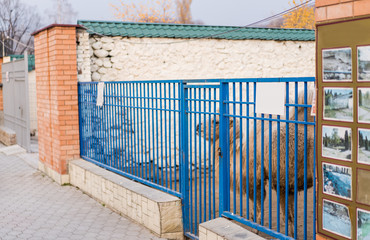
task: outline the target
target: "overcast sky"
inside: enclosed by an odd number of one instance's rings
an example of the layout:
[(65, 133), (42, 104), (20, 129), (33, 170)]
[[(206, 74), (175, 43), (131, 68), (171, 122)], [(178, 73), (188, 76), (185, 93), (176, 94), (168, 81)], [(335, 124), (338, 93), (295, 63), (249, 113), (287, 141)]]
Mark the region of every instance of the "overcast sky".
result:
[[(289, 4), (290, 0), (263, 0), (259, 1), (253, 0), (193, 0), (192, 7), (193, 20), (199, 20), (208, 25), (230, 25), (239, 26), (246, 25), (280, 12), (290, 8)], [(72, 4), (74, 8), (78, 13), (77, 19), (90, 20), (115, 20), (112, 9), (109, 4), (111, 3), (118, 4), (120, 0), (69, 0)], [(52, 0), (21, 0), (22, 2), (39, 7), (40, 14), (46, 15), (46, 10), (52, 8)], [(135, 2), (139, 2), (141, 0), (132, 0)], [(130, 2), (129, 0), (125, 2)]]

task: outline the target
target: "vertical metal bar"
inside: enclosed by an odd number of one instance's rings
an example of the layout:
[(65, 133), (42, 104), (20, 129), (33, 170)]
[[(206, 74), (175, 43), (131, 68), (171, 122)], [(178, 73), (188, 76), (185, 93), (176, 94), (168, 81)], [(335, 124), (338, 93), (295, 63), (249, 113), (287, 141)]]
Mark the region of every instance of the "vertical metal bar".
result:
[[(192, 172), (193, 166), (193, 152), (191, 152), (190, 155), (189, 165), (190, 171), (190, 175), (189, 173), (190, 179), (190, 199), (189, 197), (190, 204), (189, 202), (190, 208), (189, 207), (190, 212), (190, 232), (194, 233), (193, 232), (193, 201), (194, 203), (193, 196), (193, 170)], [(192, 120), (193, 114), (191, 113), (189, 113), (190, 117), (189, 124), (189, 128), (190, 136), (189, 140), (190, 148), (188, 149), (193, 149), (192, 143), (193, 141), (193, 137)], [(189, 99), (193, 99), (192, 98), (193, 89), (190, 89), (188, 93), (188, 95)], [(193, 101), (191, 100), (189, 100), (190, 105), (190, 109), (192, 112)], [(195, 127), (195, 132), (196, 130), (196, 124)]]
[(124, 113), (125, 115), (124, 106), (124, 97), (122, 89), (123, 85), (122, 83), (118, 85), (119, 87), (120, 103), (120, 107), (121, 111), (120, 116), (120, 122), (121, 126), (120, 131), (121, 132), (120, 137), (120, 170), (124, 171), (123, 170), (123, 161), (124, 153), (122, 152), (126, 152), (126, 151), (123, 144), (125, 137), (125, 133), (124, 129), (125, 129), (123, 118), (124, 120)]
[[(243, 157), (242, 159), (243, 151), (243, 127), (242, 129), (243, 124), (243, 120), (244, 119), (240, 118), (239, 129), (239, 154), (239, 162), (240, 168), (239, 166), (240, 173), (239, 171), (240, 179), (240, 188), (239, 186), (240, 192), (240, 216), (243, 217), (243, 171)], [(239, 82), (239, 103), (240, 101), (239, 108), (239, 115), (240, 117), (243, 116), (243, 104), (240, 102), (243, 102), (243, 93), (242, 89), (243, 87), (241, 82)]]
[[(206, 144), (206, 129), (207, 123), (206, 118), (206, 114), (203, 114), (203, 132), (204, 130), (203, 137), (203, 180), (203, 204), (204, 208), (203, 215), (203, 220), (206, 221), (207, 208), (206, 199), (207, 184), (206, 173), (207, 173), (206, 168), (206, 155), (207, 151)], [(207, 112), (206, 107), (206, 102), (207, 98), (206, 94), (206, 90), (207, 89), (203, 88), (203, 100), (204, 98), (203, 105), (203, 112)]]
[(142, 87), (143, 93), (142, 97), (144, 98), (144, 106), (142, 104), (142, 107), (144, 107), (144, 119), (143, 118), (144, 124), (144, 146), (145, 150), (144, 151), (145, 157), (144, 162), (145, 160), (145, 179), (148, 180), (148, 161), (148, 156), (147, 151), (148, 153), (147, 142), (148, 142), (147, 135), (147, 129), (149, 125), (150, 124), (147, 124), (148, 121), (147, 116), (147, 112), (148, 104), (146, 104), (147, 99), (146, 90), (145, 86), (149, 85), (146, 82)]
[(129, 93), (129, 98), (130, 104), (129, 102), (130, 116), (130, 122), (129, 120), (130, 126), (130, 143), (131, 149), (130, 157), (129, 161), (130, 165), (129, 169), (130, 173), (136, 175), (135, 166), (133, 166), (135, 159), (136, 161), (136, 156), (132, 156), (136, 154), (134, 141), (135, 137), (135, 125), (133, 126), (131, 125), (135, 124), (135, 121), (133, 115), (133, 103), (132, 105), (133, 99), (133, 95), (132, 93), (133, 89), (133, 85), (131, 82), (129, 85), (128, 83), (130, 94)]
[(156, 163), (157, 163), (156, 174), (157, 180), (156, 178), (156, 183), (159, 184), (159, 129), (158, 124), (159, 120), (158, 115), (158, 83), (155, 83), (156, 108), (156, 142)]
[(139, 112), (139, 106), (138, 101), (139, 97), (138, 92), (138, 83), (135, 83), (134, 86), (135, 91), (134, 94), (134, 114), (135, 138), (135, 145), (136, 151), (135, 149), (136, 163), (136, 176), (140, 177), (141, 175), (140, 170), (141, 162), (141, 158), (140, 139), (140, 131), (139, 127), (140, 123)]
[(114, 146), (115, 152), (114, 150), (115, 155), (114, 160), (114, 166), (117, 170), (118, 168), (119, 151), (118, 141), (119, 141), (121, 136), (120, 135), (118, 131), (120, 128), (118, 123), (119, 117), (119, 95), (117, 89), (117, 83), (115, 83), (114, 86), (114, 97), (115, 95), (114, 102), (115, 120), (115, 125), (114, 132), (115, 130)]
[[(246, 178), (246, 218), (249, 219), (250, 219), (249, 207), (249, 197), (250, 188), (249, 190), (250, 178), (249, 174), (250, 172), (249, 168), (250, 152), (250, 121), (248, 117), (247, 120), (246, 125), (247, 123), (246, 132)], [(249, 118), (250, 115), (250, 109), (249, 105), (250, 99), (250, 85), (248, 81), (246, 84), (246, 94), (247, 110), (246, 108), (247, 113), (246, 113)]]
[[(152, 131), (151, 135), (152, 137), (151, 141), (153, 145), (154, 146), (150, 149), (152, 153), (151, 156), (152, 156), (151, 163), (151, 170), (152, 168), (151, 177), (151, 181), (154, 182), (155, 182), (155, 139), (155, 132), (154, 127), (155, 129), (154, 118), (154, 90), (153, 83), (150, 84), (151, 88), (151, 121), (152, 119), (151, 125)], [(150, 124), (149, 125), (150, 127)]]
[[(285, 170), (286, 170), (285, 175), (285, 181), (286, 179), (285, 186), (285, 235), (289, 236), (288, 228), (289, 204), (288, 200), (289, 192), (289, 124), (290, 123), (286, 122), (286, 133), (285, 137), (286, 143), (285, 150), (286, 154), (285, 165), (286, 163)], [(288, 107), (289, 101), (289, 82), (287, 82), (286, 85), (286, 120), (289, 120), (289, 105)]]
[[(272, 169), (272, 122), (273, 121), (269, 120), (269, 169), (268, 173), (269, 177), (269, 228), (272, 229), (272, 173), (271, 175)], [(269, 119), (272, 119), (272, 115), (270, 113), (269, 115)]]
[[(307, 107), (304, 107), (304, 153), (304, 210), (304, 239), (307, 239), (307, 140), (308, 142), (307, 133)], [(307, 105), (307, 99), (308, 95), (307, 90), (307, 82), (304, 82), (304, 104)]]
[[(213, 126), (213, 147), (212, 151), (213, 155), (212, 164), (212, 169), (213, 183), (212, 181), (213, 187), (213, 218), (216, 218), (216, 188), (215, 184), (216, 186), (215, 180), (216, 182), (215, 167), (216, 151), (215, 147), (216, 135), (216, 120), (217, 116), (216, 113), (217, 109), (217, 105), (215, 101), (213, 104), (214, 108), (213, 110), (215, 114), (214, 113)], [(213, 95), (213, 100), (216, 100), (217, 98), (216, 92), (216, 88), (214, 88)]]
[[(175, 183), (177, 180), (177, 143), (177, 133), (176, 129), (177, 127), (176, 122), (177, 124), (176, 118), (177, 112), (175, 112), (174, 115), (174, 153), (174, 167), (175, 167), (174, 171), (174, 175)], [(178, 94), (176, 96), (176, 89), (178, 93), (180, 91), (180, 84), (173, 84), (173, 96), (177, 98), (179, 97)], [(174, 109), (178, 110), (179, 108), (179, 100), (174, 100)], [(177, 184), (174, 184), (175, 190), (176, 192), (177, 190)]]
[[(294, 237), (296, 240), (298, 235), (297, 230), (298, 210), (298, 201), (297, 203), (298, 197), (298, 148), (298, 125), (299, 124), (295, 123), (295, 141), (294, 162), (295, 160), (294, 169)], [(298, 104), (298, 82), (295, 82), (295, 104)], [(298, 108), (296, 105), (295, 110), (295, 120), (298, 121)]]
[[(236, 214), (236, 207), (237, 209), (236, 202), (236, 184), (237, 186), (236, 179), (236, 137), (236, 117), (235, 119), (236, 111), (236, 105), (235, 103), (232, 104), (233, 108), (233, 112), (232, 114), (234, 115), (233, 120), (233, 160), (232, 158), (233, 166), (233, 213)], [(235, 83), (232, 83), (232, 86), (233, 102), (237, 101), (236, 100), (236, 94), (235, 87)]]
[(183, 206), (184, 220), (185, 225), (184, 227), (186, 231), (189, 230), (189, 225), (187, 221), (185, 221), (189, 219), (189, 176), (188, 169), (189, 171), (188, 152), (189, 152), (188, 145), (188, 127), (187, 104), (187, 88), (184, 87), (185, 83), (181, 83), (180, 88), (181, 86), (181, 129), (184, 130), (180, 132), (181, 136), (181, 167), (182, 165), (181, 172), (181, 178), (183, 181), (181, 185), (181, 192), (184, 202)]
[[(253, 177), (254, 177), (253, 181), (254, 181), (253, 187), (254, 189), (253, 193), (254, 193), (253, 199), (254, 211), (254, 217), (253, 221), (256, 222), (256, 215), (257, 211), (256, 207), (257, 199), (256, 193), (257, 195), (257, 181), (256, 177), (257, 171), (257, 123), (256, 116), (257, 118), (256, 109), (256, 105), (254, 105), (254, 134), (253, 138), (254, 144), (254, 150), (253, 148), (254, 154), (254, 164), (253, 162), (254, 172)], [(254, 96), (253, 94), (254, 99), (254, 103), (256, 103), (256, 90), (257, 86), (255, 81), (254, 84)]]
[(167, 136), (168, 138), (167, 131), (167, 96), (167, 83), (164, 83), (164, 118), (164, 129), (165, 127), (164, 135), (164, 139), (163, 137), (165, 144), (165, 172), (166, 176), (165, 180), (166, 184), (166, 188), (168, 188), (168, 168), (167, 163), (168, 159), (167, 150), (167, 143), (168, 141)]
[(128, 125), (128, 118), (127, 99), (127, 84), (123, 83), (122, 85), (124, 94), (123, 98), (124, 108), (123, 122), (124, 126), (124, 150), (125, 154), (123, 166), (123, 171), (127, 172), (127, 163), (129, 156), (129, 139), (128, 134), (129, 130)]
[[(261, 224), (263, 227), (264, 223), (264, 191), (265, 187), (264, 182), (264, 145), (264, 137), (265, 133), (264, 128), (264, 120), (261, 120), (261, 158), (261, 200), (260, 198), (261, 204)], [(263, 118), (265, 117), (264, 114), (261, 114), (262, 119)]]
[(104, 123), (104, 136), (103, 141), (105, 149), (103, 157), (104, 161), (104, 164), (108, 165), (109, 147), (109, 133), (108, 129), (109, 115), (108, 96), (107, 98), (108, 92), (108, 88), (109, 88), (108, 84), (106, 84), (104, 90), (105, 94), (104, 95), (104, 100), (103, 111), (104, 115), (103, 119)]
[[(85, 154), (86, 148), (83, 147), (83, 143), (85, 140), (86, 142), (85, 137), (83, 134), (83, 130), (81, 129), (85, 128), (87, 132), (87, 130), (85, 127), (86, 122), (82, 120), (87, 118), (86, 117), (84, 113), (84, 115), (82, 115), (82, 106), (83, 96), (82, 92), (81, 85), (82, 84), (78, 83), (78, 102), (79, 106), (78, 110), (79, 114), (79, 128), (80, 146), (80, 152), (82, 156), (86, 156), (86, 152)], [(90, 120), (86, 123), (89, 124)], [(83, 125), (84, 122), (84, 127)]]
[[(139, 164), (140, 162), (139, 168), (139, 172), (138, 177), (139, 175), (142, 179), (144, 176), (143, 169), (144, 163), (144, 159), (143, 161), (144, 155), (143, 157), (144, 152), (143, 145), (143, 129), (142, 127), (143, 123), (142, 110), (142, 106), (141, 102), (142, 100), (142, 96), (141, 87), (142, 83), (137, 83), (136, 86), (136, 96), (137, 102), (136, 100), (137, 108), (137, 126), (138, 132), (137, 136), (138, 140), (138, 146)], [(139, 90), (140, 87), (140, 92)]]
[(219, 183), (219, 215), (221, 216), (224, 211), (229, 211), (230, 207), (230, 190), (229, 192), (230, 186), (230, 158), (229, 160), (230, 154), (229, 146), (230, 138), (229, 129), (230, 125), (229, 121), (229, 117), (225, 116), (225, 115), (229, 114), (229, 106), (226, 102), (229, 98), (229, 87), (227, 82), (221, 82), (220, 89), (220, 121), (219, 136), (220, 144), (219, 142), (221, 152), (219, 158), (220, 163), (219, 164), (220, 167), (219, 172), (220, 179)]
[[(169, 159), (170, 177), (170, 189), (173, 189), (172, 184), (173, 177), (172, 170), (173, 172), (172, 159), (172, 144), (171, 140), (172, 126), (172, 116), (173, 112), (169, 112), (169, 134), (168, 139), (165, 140), (169, 142)], [(170, 82), (168, 92), (169, 90), (169, 98), (172, 99), (176, 97), (174, 96), (170, 96), (172, 95), (171, 86), (173, 86), (172, 82), (171, 84)], [(175, 110), (175, 105), (173, 108), (172, 106), (173, 100), (169, 100), (169, 109), (171, 109)], [(174, 168), (175, 170), (176, 172), (176, 168)], [(176, 114), (175, 111), (174, 114)], [(175, 184), (176, 186), (176, 181)], [(176, 164), (175, 165), (176, 167)]]
[[(211, 147), (209, 143), (208, 152), (208, 207), (208, 219), (204, 219), (206, 220), (210, 220), (211, 219), (212, 201), (212, 191), (211, 186), (212, 188), (211, 175), (211, 171), (212, 167), (211, 160)], [(211, 118), (214, 113), (214, 111), (212, 114), (212, 105), (211, 107), (212, 101), (212, 96), (210, 87), (207, 92), (208, 92), (208, 101), (209, 99), (208, 106), (208, 110), (210, 114), (209, 113), (208, 122), (208, 139), (210, 142), (211, 136)], [(206, 132), (205, 135), (206, 137)]]
[[(197, 163), (198, 159), (197, 154), (197, 114), (195, 113), (193, 114), (194, 122), (194, 160), (193, 164), (194, 168), (194, 231), (196, 234), (197, 230), (198, 212), (198, 184), (197, 167)], [(194, 100), (199, 98), (197, 93), (198, 93), (197, 89), (194, 89), (194, 96), (193, 98), (194, 110), (192, 111), (196, 112), (197, 110), (197, 102), (198, 101)]]
[(139, 135), (141, 146), (141, 150), (140, 154), (141, 158), (141, 173), (140, 177), (145, 179), (145, 174), (144, 172), (146, 164), (145, 157), (146, 153), (146, 149), (144, 149), (144, 144), (143, 140), (145, 141), (143, 129), (143, 125), (145, 125), (144, 121), (146, 120), (143, 117), (143, 107), (144, 109), (143, 102), (143, 83), (139, 83), (138, 85), (140, 90), (139, 89), (140, 100), (138, 105), (140, 106), (139, 110), (140, 118), (140, 135)]
[[(201, 105), (201, 101), (198, 101), (199, 115), (198, 113), (199, 121), (199, 132), (198, 136), (199, 140), (198, 145), (199, 143), (199, 159), (198, 163), (199, 163), (198, 167), (199, 173), (199, 225), (202, 221), (202, 209), (203, 211), (202, 204), (202, 172), (201, 174), (202, 168), (202, 153), (201, 134), (201, 123), (202, 125), (201, 118), (202, 113), (201, 115), (202, 110)], [(201, 89), (199, 87), (198, 89), (198, 99), (202, 99), (201, 93)]]
[(159, 93), (160, 97), (159, 104), (160, 102), (160, 111), (159, 109), (160, 117), (160, 137), (161, 155), (161, 185), (164, 186), (164, 165), (163, 144), (164, 146), (163, 141), (163, 115), (162, 100), (163, 102), (162, 95), (162, 88), (163, 84), (161, 82), (159, 85), (160, 89)]

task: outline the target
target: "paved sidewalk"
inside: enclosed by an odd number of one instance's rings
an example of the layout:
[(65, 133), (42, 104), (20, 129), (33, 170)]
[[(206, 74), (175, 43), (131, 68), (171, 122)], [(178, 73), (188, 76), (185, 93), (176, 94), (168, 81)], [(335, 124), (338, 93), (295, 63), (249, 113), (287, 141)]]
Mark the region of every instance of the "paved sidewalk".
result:
[(7, 156), (0, 152), (0, 240), (17, 239), (103, 239), (122, 239), (126, 240), (145, 239), (160, 239), (153, 235), (146, 229), (136, 224), (103, 206), (79, 190), (72, 186), (61, 186), (34, 168), (37, 154), (22, 154)]

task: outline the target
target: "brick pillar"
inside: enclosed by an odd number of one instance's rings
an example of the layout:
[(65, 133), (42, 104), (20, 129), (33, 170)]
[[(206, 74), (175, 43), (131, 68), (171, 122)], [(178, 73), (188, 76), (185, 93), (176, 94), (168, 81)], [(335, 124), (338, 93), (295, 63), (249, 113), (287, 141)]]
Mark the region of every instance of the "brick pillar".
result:
[(34, 33), (36, 73), (37, 99), (37, 109), (39, 149), (39, 169), (51, 177), (60, 184), (69, 183), (68, 166), (68, 161), (79, 158), (79, 131), (78, 108), (77, 75), (76, 36), (76, 25), (51, 25)]

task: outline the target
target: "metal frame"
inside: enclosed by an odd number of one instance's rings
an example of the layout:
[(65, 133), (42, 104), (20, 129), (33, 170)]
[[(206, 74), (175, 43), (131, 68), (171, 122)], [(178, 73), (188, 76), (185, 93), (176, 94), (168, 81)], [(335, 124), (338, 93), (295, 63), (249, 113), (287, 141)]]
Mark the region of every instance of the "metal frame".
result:
[[(280, 190), (277, 190), (277, 225), (275, 230), (272, 226), (271, 173), (268, 173), (269, 193), (268, 205), (269, 207), (268, 226), (264, 226), (264, 183), (260, 190), (256, 189), (257, 183), (256, 174), (254, 174), (253, 189), (240, 181), (240, 187), (230, 183), (231, 169), (233, 179), (244, 171), (249, 175), (249, 171), (257, 172), (257, 143), (261, 142), (261, 150), (268, 146), (269, 155), (268, 168), (272, 170), (271, 149), (273, 124), (278, 129), (283, 129), (281, 124), (285, 124), (286, 138), (284, 143), (280, 141), (280, 130), (277, 133), (277, 145), (284, 144), (289, 148), (289, 126), (293, 123), (295, 136), (294, 215), (298, 215), (298, 176), (298, 126), (304, 125), (304, 135), (307, 139), (307, 126), (315, 126), (315, 122), (307, 122), (307, 108), (311, 106), (307, 98), (307, 84), (315, 81), (315, 78), (255, 78), (251, 79), (225, 79), (105, 82), (104, 107), (95, 107), (97, 82), (79, 83), (80, 145), (82, 158), (109, 170), (181, 198), (183, 203), (184, 233), (191, 238), (197, 238), (199, 223), (215, 218), (217, 211), (219, 216), (227, 217), (279, 239), (291, 239), (288, 235), (288, 218), (286, 218), (284, 233), (280, 230), (280, 211), (279, 204)], [(259, 116), (255, 112), (256, 91), (257, 83), (281, 82), (286, 84), (286, 96), (290, 94), (290, 84), (294, 89), (294, 102), (290, 103), (287, 97), (285, 120), (280, 116), (264, 115)], [(247, 145), (254, 144), (254, 149), (247, 148), (246, 154), (248, 161), (246, 168), (237, 173), (235, 166), (242, 163), (242, 155), (236, 160), (236, 144), (243, 145), (243, 136)], [(260, 224), (249, 218), (251, 206), (256, 220), (256, 190), (261, 191), (262, 213)], [(288, 206), (289, 156), (286, 153), (286, 171), (282, 174), (277, 163), (277, 176), (286, 175), (285, 206)], [(249, 191), (253, 191), (253, 207), (247, 202), (243, 209), (243, 198), (238, 196), (236, 188), (246, 188), (247, 200), (249, 196)], [(304, 182), (304, 239), (307, 239), (307, 178)], [(315, 172), (315, 159), (307, 159), (307, 141), (304, 145), (304, 173), (307, 177), (307, 161), (313, 161), (313, 168)], [(303, 83), (304, 103), (298, 103), (298, 85)], [(216, 118), (219, 118), (219, 149), (215, 149), (216, 125)], [(219, 153), (219, 184), (217, 192), (215, 161)], [(298, 108), (304, 108), (304, 120), (298, 119)], [(294, 218), (294, 238), (297, 238), (297, 218)], [(257, 136), (257, 122), (261, 122), (261, 136)], [(261, 175), (264, 179), (264, 161), (261, 161)], [(315, 240), (315, 211), (313, 224), (313, 237)], [(282, 157), (278, 146), (277, 151), (277, 160)], [(293, 120), (289, 118), (291, 108), (294, 112)], [(248, 138), (250, 130), (254, 135), (253, 139)], [(270, 132), (266, 141), (264, 134), (265, 131)], [(236, 131), (240, 131), (240, 137), (236, 138)], [(267, 157), (262, 150), (261, 159)], [(313, 201), (316, 201), (314, 184)], [(277, 189), (280, 189), (280, 181), (277, 181)], [(289, 209), (285, 207), (286, 217)], [(244, 94), (243, 86), (248, 89)], [(250, 115), (251, 109), (255, 113)], [(235, 133), (230, 136), (229, 131)]]

